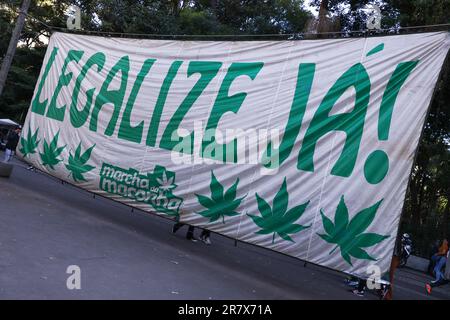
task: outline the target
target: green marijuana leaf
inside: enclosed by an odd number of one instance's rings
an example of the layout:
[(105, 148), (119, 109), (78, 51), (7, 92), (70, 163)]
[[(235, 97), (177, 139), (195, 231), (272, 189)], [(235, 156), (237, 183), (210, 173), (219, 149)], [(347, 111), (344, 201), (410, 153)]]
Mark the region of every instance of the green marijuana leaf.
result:
[(363, 248), (371, 247), (389, 237), (389, 235), (382, 235), (374, 233), (363, 233), (370, 225), (374, 219), (377, 211), (383, 199), (379, 201), (372, 206), (362, 210), (358, 213), (349, 222), (349, 216), (347, 207), (344, 201), (344, 196), (342, 196), (336, 210), (334, 224), (320, 209), (324, 229), (327, 234), (318, 234), (321, 238), (330, 243), (338, 244), (329, 254), (333, 253), (339, 246), (341, 254), (345, 261), (351, 265), (351, 256), (357, 259), (362, 259), (376, 261), (376, 259), (370, 256)]
[(42, 161), (42, 164), (48, 166), (55, 171), (54, 166), (56, 165), (63, 160), (59, 158), (58, 157), (66, 146), (58, 147), (57, 146), (59, 135), (59, 130), (58, 132), (54, 137), (50, 144), (49, 145), (45, 139), (44, 140), (44, 146), (43, 153), (39, 153)]
[(311, 226), (312, 225), (306, 226), (294, 223), (301, 217), (309, 203), (309, 201), (303, 204), (294, 207), (287, 211), (289, 196), (287, 189), (286, 178), (285, 178), (281, 187), (275, 196), (273, 203), (273, 208), (262, 198), (256, 193), (257, 205), (262, 217), (249, 214), (247, 214), (261, 230), (257, 231), (256, 234), (269, 234), (273, 233), (272, 240), (273, 244), (277, 233), (282, 239), (293, 242), (293, 239), (288, 235), (297, 233)]
[(224, 194), (224, 187), (219, 183), (214, 174), (211, 170), (211, 181), (210, 185), (211, 193), (211, 198), (201, 195), (196, 194), (198, 201), (201, 205), (208, 209), (198, 213), (205, 217), (210, 219), (210, 222), (213, 222), (217, 220), (222, 217), (222, 222), (225, 223), (225, 216), (234, 216), (240, 213), (235, 211), (239, 206), (241, 202), (245, 197), (239, 198), (236, 199), (237, 188), (239, 181), (239, 177), (235, 182)]
[(174, 183), (175, 176), (169, 177), (167, 175), (166, 171), (164, 171), (161, 178), (156, 178), (157, 183), (159, 184), (159, 188), (164, 191), (170, 191), (178, 186), (175, 184)]
[(92, 150), (95, 146), (95, 144), (88, 149), (81, 155), (81, 141), (76, 150), (73, 156), (70, 152), (69, 155), (68, 164), (65, 165), (70, 172), (75, 182), (83, 181), (87, 181), (83, 175), (96, 167), (86, 164), (90, 158)]
[(23, 137), (20, 138), (21, 145), (20, 152), (24, 155), (22, 156), (27, 157), (28, 155), (36, 153), (36, 148), (37, 148), (40, 141), (41, 140), (37, 140), (37, 136), (38, 134), (39, 128), (37, 129), (33, 135), (31, 135), (31, 129), (29, 126), (28, 130), (27, 139)]

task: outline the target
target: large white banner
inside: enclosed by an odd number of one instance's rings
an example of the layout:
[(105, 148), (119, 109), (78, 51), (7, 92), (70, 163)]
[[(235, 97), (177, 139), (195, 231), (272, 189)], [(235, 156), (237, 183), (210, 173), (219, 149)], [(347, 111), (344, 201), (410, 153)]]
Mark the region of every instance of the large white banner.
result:
[(383, 273), (389, 268), (408, 180), (418, 142), (436, 82), (450, 43), (447, 32), (395, 36), (303, 41), (171, 41), (124, 39), (56, 33), (51, 38), (18, 149), (23, 158), (37, 168), (82, 188), (146, 211), (156, 213), (333, 269), (365, 276), (368, 266), (377, 265)]

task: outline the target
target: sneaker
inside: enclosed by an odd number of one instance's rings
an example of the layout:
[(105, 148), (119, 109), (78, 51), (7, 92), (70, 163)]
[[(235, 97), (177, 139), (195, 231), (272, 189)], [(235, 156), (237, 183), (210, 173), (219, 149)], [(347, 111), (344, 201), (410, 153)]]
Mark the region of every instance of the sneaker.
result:
[(203, 237), (202, 236), (201, 241), (207, 245), (211, 245), (211, 242), (209, 237)]
[(189, 240), (193, 242), (194, 242), (194, 243), (199, 241), (199, 239), (194, 236), (195, 237), (187, 237), (187, 240)]
[(364, 296), (364, 291), (360, 291), (356, 289), (354, 290), (351, 291), (351, 292), (356, 295), (362, 297)]
[(428, 294), (431, 294), (432, 290), (432, 286), (431, 285), (427, 283), (425, 286), (425, 288)]

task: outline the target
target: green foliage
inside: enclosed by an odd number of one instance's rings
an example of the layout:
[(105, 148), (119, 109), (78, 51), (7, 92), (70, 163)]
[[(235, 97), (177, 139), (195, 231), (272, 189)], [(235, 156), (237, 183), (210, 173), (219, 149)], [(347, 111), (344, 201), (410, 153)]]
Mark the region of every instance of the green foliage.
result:
[(398, 20), (402, 26), (432, 25), (433, 24), (448, 23), (450, 20), (450, 0), (407, 0), (388, 0), (386, 2), (398, 10), (399, 13)]
[(187, 34), (192, 35), (225, 34), (238, 34), (285, 33), (302, 32), (311, 14), (302, 7), (303, 0), (276, 0), (266, 1), (244, 0), (229, 0), (225, 1), (213, 0), (196, 0), (186, 1), (178, 0), (162, 1), (158, 0), (130, 1), (102, 0), (97, 1), (87, 0), (72, 1), (82, 8), (82, 15), (83, 25), (87, 25), (89, 29), (119, 32), (158, 34)]
[(289, 195), (287, 189), (286, 178), (285, 178), (282, 185), (273, 200), (273, 208), (262, 198), (256, 193), (256, 197), (258, 205), (258, 209), (261, 214), (261, 217), (255, 215), (247, 214), (261, 230), (257, 231), (256, 234), (273, 234), (272, 239), (273, 244), (277, 233), (283, 240), (294, 242), (292, 238), (288, 235), (297, 233), (309, 227), (294, 223), (301, 217), (309, 203), (309, 201), (301, 205), (296, 206), (288, 210)]
[(22, 136), (20, 139), (20, 146), (21, 144), (20, 151), (24, 157), (27, 157), (28, 155), (36, 153), (36, 150), (40, 141), (41, 140), (37, 140), (39, 128), (38, 128), (32, 136), (31, 131), (31, 127), (29, 127), (28, 130), (27, 139), (26, 139)]
[(55, 135), (50, 144), (49, 145), (45, 139), (44, 138), (44, 142), (43, 153), (39, 153), (42, 161), (42, 164), (49, 167), (53, 170), (55, 170), (54, 166), (58, 164), (58, 163), (62, 161), (59, 157), (61, 153), (66, 146), (59, 147), (57, 146), (58, 142), (59, 134), (59, 130), (58, 133)]
[(68, 171), (69, 170), (72, 177), (75, 182), (86, 181), (84, 174), (94, 169), (95, 167), (88, 164), (87, 163), (90, 158), (92, 150), (95, 146), (95, 144), (89, 148), (81, 155), (81, 142), (80, 142), (74, 154), (69, 153), (68, 164), (65, 165)]
[(201, 195), (196, 194), (198, 201), (201, 205), (208, 209), (197, 213), (205, 217), (210, 219), (210, 223), (218, 220), (222, 217), (222, 222), (225, 223), (225, 216), (233, 216), (241, 214), (236, 211), (239, 206), (241, 202), (245, 197), (240, 198), (236, 198), (237, 194), (237, 189), (239, 181), (239, 177), (235, 182), (229, 189), (224, 192), (224, 188), (216, 178), (212, 170), (211, 172), (211, 181), (210, 186), (211, 194), (211, 198)]
[(351, 261), (351, 257), (358, 259), (362, 259), (376, 261), (376, 259), (370, 256), (363, 248), (371, 247), (379, 243), (390, 236), (373, 233), (363, 233), (370, 226), (374, 219), (382, 200), (370, 207), (362, 210), (358, 213), (349, 221), (348, 210), (342, 195), (335, 214), (334, 223), (320, 210), (323, 226), (326, 234), (318, 234), (324, 241), (338, 245), (329, 253), (332, 254), (339, 246), (341, 255), (348, 264), (352, 265)]
[[(46, 47), (46, 42), (42, 40), (50, 34), (49, 30), (42, 24), (37, 21), (36, 18), (52, 26), (65, 26), (64, 13), (70, 1), (60, 1), (39, 0), (31, 2), (29, 12), (11, 68), (9, 72), (3, 93), (0, 99), (0, 118), (9, 118), (15, 120), (16, 122), (23, 123), (33, 94), (35, 85), (37, 80), (45, 53)], [(7, 49), (19, 8), (22, 0), (9, 0), (0, 3), (0, 63)]]

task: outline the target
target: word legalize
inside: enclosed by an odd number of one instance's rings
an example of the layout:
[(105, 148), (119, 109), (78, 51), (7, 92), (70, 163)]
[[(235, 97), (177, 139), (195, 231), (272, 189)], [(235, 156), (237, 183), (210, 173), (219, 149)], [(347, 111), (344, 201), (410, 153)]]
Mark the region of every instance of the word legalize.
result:
[[(173, 151), (184, 138), (177, 135), (182, 121), (189, 112), (194, 112), (191, 108), (211, 81), (218, 75), (224, 63), (215, 61), (173, 61), (163, 81), (152, 113), (137, 125), (132, 125), (131, 120), (136, 99), (143, 83), (157, 59), (146, 59), (132, 85), (128, 83), (128, 77), (130, 69), (130, 57), (126, 55), (120, 58), (108, 72), (99, 92), (92, 88), (86, 90), (87, 101), (80, 111), (79, 106), (79, 94), (90, 68), (100, 72), (103, 68), (107, 58), (104, 52), (93, 53), (80, 68), (80, 72), (74, 80), (73, 72), (67, 72), (69, 63), (78, 63), (84, 55), (83, 50), (69, 50), (61, 67), (60, 75), (52, 96), (41, 101), (41, 95), (49, 73), (59, 52), (59, 47), (54, 47), (43, 72), (31, 108), (33, 112), (61, 122), (68, 116), (71, 124), (75, 129), (88, 124), (90, 131), (97, 132), (100, 111), (104, 108), (112, 108), (111, 116), (103, 134), (109, 136), (117, 134), (117, 138), (140, 144), (144, 139), (147, 146), (160, 148)], [(345, 143), (338, 159), (331, 169), (332, 176), (350, 177), (355, 166), (362, 138), (367, 110), (371, 93), (371, 80), (364, 65), (358, 62), (342, 73), (323, 98), (309, 123), (298, 154), (297, 169), (314, 173), (314, 155), (319, 139), (334, 131), (342, 131), (346, 134)], [(204, 134), (199, 151), (199, 156), (221, 161), (239, 163), (238, 157), (227, 157), (227, 150), (239, 148), (237, 139), (226, 143), (219, 143), (215, 133), (222, 116), (229, 112), (237, 114), (247, 95), (247, 92), (239, 92), (233, 87), (234, 94), (230, 96), (230, 88), (238, 77), (249, 77), (253, 82), (264, 66), (264, 62), (231, 62), (221, 83), (204, 129), (209, 134)], [(271, 169), (278, 167), (290, 156), (300, 131), (314, 80), (316, 69), (316, 63), (302, 62), (298, 67), (296, 87), (288, 119), (279, 146), (269, 143), (261, 161), (264, 166)], [(397, 96), (402, 86), (419, 61), (404, 61), (398, 64), (388, 80), (381, 102), (378, 120), (378, 140), (388, 140), (392, 114)], [(172, 83), (183, 63), (188, 63), (187, 76), (198, 75), (198, 79), (169, 121), (157, 145), (156, 145), (161, 118)], [(366, 180), (370, 183), (377, 184), (387, 175), (389, 164), (389, 157), (383, 150), (375, 150), (366, 160), (365, 168), (369, 168), (365, 173)], [(353, 109), (349, 112), (337, 114), (330, 114), (334, 106), (349, 88), (355, 88), (355, 100)], [(58, 98), (64, 87), (68, 87), (71, 81), (75, 81), (71, 97), (70, 105), (57, 105)], [(110, 90), (110, 85), (114, 79), (120, 80), (120, 88)], [(194, 148), (178, 148), (178, 152), (192, 154)], [(380, 44), (368, 53), (370, 54), (383, 50), (385, 44)], [(124, 102), (126, 89), (131, 85), (131, 91), (128, 101)], [(144, 123), (149, 120), (148, 132), (144, 133)], [(188, 137), (194, 139), (192, 132)], [(223, 152), (216, 152), (222, 148)], [(383, 168), (374, 170), (370, 168)]]

